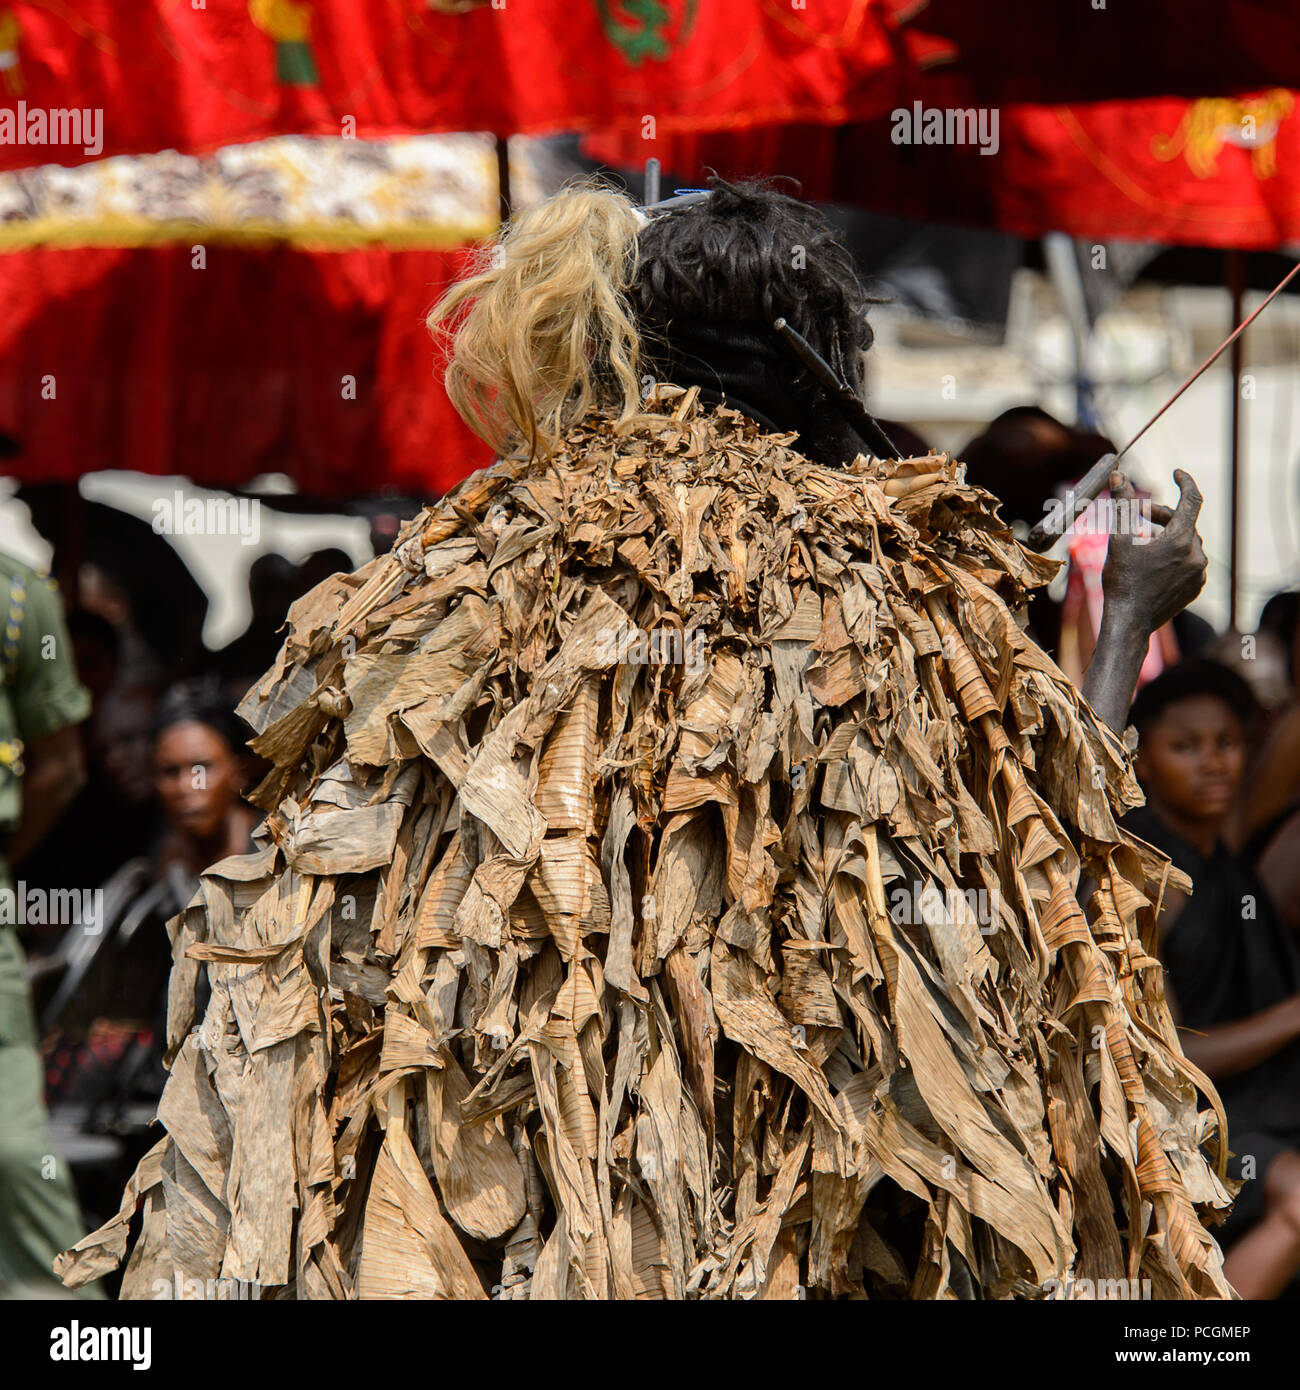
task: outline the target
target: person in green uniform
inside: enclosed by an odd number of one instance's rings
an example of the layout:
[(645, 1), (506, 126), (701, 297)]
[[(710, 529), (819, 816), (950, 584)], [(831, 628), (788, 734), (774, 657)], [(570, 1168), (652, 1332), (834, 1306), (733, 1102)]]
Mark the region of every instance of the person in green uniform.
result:
[(81, 1237), (85, 1229), (66, 1163), (51, 1151), (43, 1094), (43, 1073), (31, 995), (23, 974), (24, 959), (17, 933), (16, 887), (11, 870), (45, 835), (85, 780), (77, 726), (90, 712), (90, 695), (78, 682), (60, 598), (53, 581), (0, 552), (0, 827), (0, 1284), (8, 1292), (49, 1293), (58, 1287), (51, 1268), (54, 1257)]

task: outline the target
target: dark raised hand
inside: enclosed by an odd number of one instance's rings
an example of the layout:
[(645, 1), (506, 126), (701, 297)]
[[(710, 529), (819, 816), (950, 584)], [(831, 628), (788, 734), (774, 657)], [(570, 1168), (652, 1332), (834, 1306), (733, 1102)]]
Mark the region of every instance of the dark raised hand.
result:
[[(1117, 730), (1122, 731), (1151, 634), (1190, 603), (1204, 586), (1207, 563), (1195, 525), (1203, 499), (1193, 479), (1184, 470), (1174, 470), (1181, 497), (1177, 509), (1151, 504), (1150, 519), (1163, 529), (1153, 535), (1139, 535), (1133, 525), (1112, 526), (1103, 578), (1104, 610), (1096, 647), (1083, 684), (1083, 693), (1101, 718)], [(1118, 473), (1112, 476), (1112, 496), (1121, 503), (1135, 504), (1137, 495), (1128, 480)]]
[[(1181, 496), (1176, 510), (1151, 503), (1149, 516), (1164, 529), (1151, 536), (1137, 536), (1133, 526), (1113, 527), (1103, 574), (1103, 592), (1108, 610), (1113, 604), (1130, 611), (1133, 619), (1144, 625), (1148, 636), (1188, 605), (1202, 590), (1208, 565), (1196, 526), (1203, 499), (1193, 478), (1183, 470), (1175, 470), (1174, 475)], [(1132, 504), (1138, 499), (1129, 479), (1118, 473), (1112, 475), (1112, 496), (1116, 501)]]

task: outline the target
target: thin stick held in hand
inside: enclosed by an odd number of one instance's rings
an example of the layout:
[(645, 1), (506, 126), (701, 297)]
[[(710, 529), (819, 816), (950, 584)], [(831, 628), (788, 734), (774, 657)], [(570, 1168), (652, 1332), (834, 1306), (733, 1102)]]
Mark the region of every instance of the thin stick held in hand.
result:
[(1299, 261), (1257, 308), (1247, 317), (1178, 389), (1117, 455), (1117, 460), (1122, 458), (1181, 396), (1254, 321), (1300, 270)]
[[(1300, 271), (1299, 261), (1260, 304), (1183, 383), (1117, 454), (1105, 454), (1070, 493), (1079, 502), (1079, 512), (1105, 489), (1111, 471), (1158, 420), (1248, 327)], [(1049, 548), (1077, 518), (1078, 510), (1059, 532), (1045, 518), (1033, 527), (1026, 542), (1027, 548), (1040, 552)]]
[(1106, 453), (1092, 466), (1076, 486), (1070, 489), (1066, 498), (1068, 514), (1058, 530), (1051, 517), (1045, 517), (1032, 527), (1026, 542), (1027, 548), (1040, 552), (1047, 550), (1073, 525), (1081, 512), (1105, 490), (1118, 461), (1116, 453)]

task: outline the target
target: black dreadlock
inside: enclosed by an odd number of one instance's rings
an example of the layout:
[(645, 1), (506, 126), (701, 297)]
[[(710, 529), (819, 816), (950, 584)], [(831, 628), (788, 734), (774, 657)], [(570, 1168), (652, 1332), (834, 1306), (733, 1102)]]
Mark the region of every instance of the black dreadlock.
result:
[(760, 408), (777, 427), (798, 429), (808, 452), (844, 456), (844, 427), (815, 382), (772, 331), (773, 321), (783, 316), (858, 391), (862, 385), (861, 355), (874, 341), (866, 311), (875, 301), (864, 292), (851, 256), (820, 211), (761, 182), (732, 183), (714, 175), (711, 197), (656, 216), (637, 235), (638, 267), (630, 295), (652, 366), (669, 381), (718, 388), (734, 399)]

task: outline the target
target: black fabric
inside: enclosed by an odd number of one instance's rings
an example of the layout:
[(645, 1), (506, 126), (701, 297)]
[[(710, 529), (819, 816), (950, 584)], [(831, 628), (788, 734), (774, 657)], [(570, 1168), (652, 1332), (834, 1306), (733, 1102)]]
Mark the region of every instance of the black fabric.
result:
[[(1149, 807), (1128, 816), (1126, 826), (1170, 856), (1176, 866), (1192, 877), (1194, 892), (1162, 939), (1161, 952), (1184, 1027), (1204, 1030), (1261, 1012), (1300, 992), (1300, 948), (1279, 918), (1260, 880), (1221, 844), (1208, 861), (1161, 821)], [(1300, 1043), (1299, 1039), (1239, 1077), (1228, 1078), (1218, 1087), (1227, 1107), (1252, 1128), (1300, 1135)], [(1254, 918), (1243, 918), (1243, 904), (1253, 904)]]
[(769, 428), (797, 429), (806, 412), (791, 385), (797, 366), (771, 333), (741, 325), (722, 325), (679, 319), (672, 322), (665, 335), (666, 351), (663, 367), (675, 384), (686, 386), (695, 385), (738, 406), (744, 401), (750, 408), (744, 412)]
[(677, 386), (699, 386), (702, 400), (730, 405), (772, 432), (798, 432), (800, 450), (817, 461), (839, 466), (868, 448), (816, 384), (802, 380), (803, 367), (772, 331), (756, 325), (718, 324), (679, 319), (671, 323), (657, 344), (660, 373)]
[[(1124, 826), (1165, 853), (1193, 880), (1193, 893), (1162, 938), (1160, 952), (1183, 1027), (1203, 1031), (1262, 1012), (1300, 991), (1300, 945), (1280, 920), (1263, 886), (1251, 870), (1221, 844), (1208, 860), (1176, 834), (1149, 807), (1130, 813)], [(1255, 1181), (1246, 1184), (1226, 1233), (1237, 1234), (1261, 1215), (1263, 1179), (1269, 1164), (1281, 1151), (1300, 1148), (1300, 1040), (1295, 1041), (1247, 1071), (1216, 1083), (1228, 1115), (1230, 1146), (1235, 1155), (1229, 1173), (1239, 1177), (1241, 1160), (1249, 1154), (1254, 1160)]]

